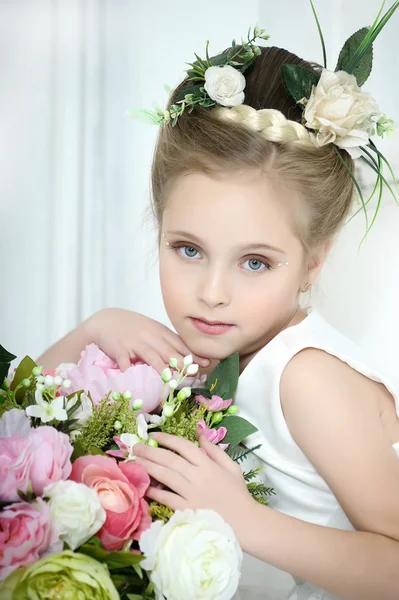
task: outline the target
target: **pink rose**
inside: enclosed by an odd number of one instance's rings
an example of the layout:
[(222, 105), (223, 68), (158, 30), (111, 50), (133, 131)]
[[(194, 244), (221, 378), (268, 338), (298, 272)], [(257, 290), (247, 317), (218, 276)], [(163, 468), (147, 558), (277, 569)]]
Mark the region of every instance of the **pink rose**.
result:
[(68, 390), (69, 394), (83, 389), (86, 393), (90, 392), (94, 404), (98, 404), (109, 392), (120, 392), (131, 391), (133, 400), (139, 399), (143, 400), (142, 412), (153, 412), (160, 404), (163, 388), (163, 383), (160, 376), (154, 368), (144, 364), (134, 364), (123, 373), (119, 368), (116, 362), (108, 357), (94, 344), (89, 344), (81, 354), (81, 358), (77, 366), (67, 371), (67, 377), (72, 381), (72, 387)]
[(22, 502), (9, 505), (0, 512), (0, 580), (4, 579), (16, 568), (29, 565), (38, 560), (41, 554), (57, 541), (57, 537), (51, 525), (50, 517), (51, 513), (49, 506), (40, 498), (33, 504)]
[(222, 411), (226, 409), (231, 405), (233, 401), (232, 399), (224, 400), (220, 397), (216, 395), (212, 395), (211, 400), (201, 395), (196, 395), (196, 401), (201, 404), (205, 405), (208, 411), (215, 412)]
[(221, 449), (225, 450), (229, 444), (219, 444), (219, 442), (224, 439), (227, 433), (226, 427), (220, 427), (218, 430), (209, 428), (206, 423), (202, 418), (198, 423), (197, 431), (198, 435), (204, 435), (210, 442), (214, 444), (218, 444)]
[(127, 540), (139, 540), (142, 532), (149, 528), (152, 522), (149, 512), (149, 507), (144, 498), (146, 492), (150, 484), (150, 479), (144, 468), (132, 462), (122, 462), (118, 464), (115, 459), (100, 455), (79, 457), (73, 464), (70, 479), (82, 483), (96, 490), (100, 502), (106, 513), (106, 520), (103, 526), (97, 534), (104, 548), (110, 551), (121, 550)]
[(18, 489), (25, 493), (30, 482), (35, 495), (41, 496), (45, 486), (62, 479), (67, 479), (71, 470), (71, 464), (70, 459), (73, 449), (66, 434), (59, 432), (48, 425), (34, 429), (29, 429), (25, 438), (18, 433), (14, 433), (11, 437), (0, 438), (0, 499), (4, 501), (19, 501)]

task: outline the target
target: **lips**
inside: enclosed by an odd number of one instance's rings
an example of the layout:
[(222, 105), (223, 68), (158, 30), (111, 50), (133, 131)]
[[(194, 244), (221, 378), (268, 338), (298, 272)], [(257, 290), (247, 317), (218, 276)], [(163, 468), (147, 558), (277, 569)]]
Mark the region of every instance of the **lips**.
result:
[(197, 318), (190, 317), (190, 321), (195, 328), (202, 333), (209, 335), (221, 335), (231, 330), (234, 325), (220, 322), (216, 321), (209, 321)]

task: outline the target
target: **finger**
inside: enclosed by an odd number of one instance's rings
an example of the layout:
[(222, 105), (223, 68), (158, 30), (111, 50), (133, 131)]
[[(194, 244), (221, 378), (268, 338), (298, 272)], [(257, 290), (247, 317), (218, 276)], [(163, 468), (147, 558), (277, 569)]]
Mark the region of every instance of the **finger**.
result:
[(143, 467), (145, 470), (153, 479), (169, 488), (180, 496), (185, 497), (184, 491), (185, 493), (188, 481), (182, 476), (182, 475), (164, 466), (159, 465), (142, 457), (136, 457), (135, 462)]
[(144, 346), (135, 350), (136, 355), (140, 357), (143, 362), (157, 370), (159, 374), (165, 369), (165, 363), (163, 359), (160, 355), (158, 351), (154, 349), (150, 346)]
[[(186, 356), (192, 354), (190, 350), (179, 336), (173, 332), (168, 332), (168, 337), (165, 338), (169, 343), (172, 347), (176, 351), (181, 355), (182, 359)], [(195, 363), (199, 364), (201, 366), (205, 367), (209, 366), (210, 362), (208, 358), (201, 357), (197, 355), (193, 355), (193, 359)], [(170, 358), (176, 355), (171, 355), (168, 359), (168, 363)]]
[(212, 443), (207, 439), (205, 435), (200, 435), (199, 439), (200, 447), (205, 450), (209, 458), (210, 458), (224, 469), (236, 473), (238, 468), (241, 471), (240, 467), (229, 457), (227, 453), (218, 446)]
[(167, 467), (180, 474), (188, 480), (190, 480), (189, 476), (193, 465), (179, 455), (168, 450), (160, 448), (156, 448), (143, 444), (135, 444), (134, 451), (135, 456), (147, 459), (161, 466)]
[(195, 466), (199, 466), (205, 464), (207, 458), (203, 452), (196, 445), (190, 441), (177, 436), (159, 432), (154, 433), (150, 436), (157, 441), (159, 445), (163, 447), (178, 453), (182, 457)]
[(124, 353), (122, 353), (115, 357), (115, 359), (119, 367), (122, 372), (126, 371), (131, 365), (131, 361), (130, 356), (128, 352)]
[(180, 510), (185, 510), (187, 507), (187, 503), (185, 499), (172, 492), (167, 491), (160, 488), (150, 486), (146, 493), (146, 497), (170, 508), (175, 511)]

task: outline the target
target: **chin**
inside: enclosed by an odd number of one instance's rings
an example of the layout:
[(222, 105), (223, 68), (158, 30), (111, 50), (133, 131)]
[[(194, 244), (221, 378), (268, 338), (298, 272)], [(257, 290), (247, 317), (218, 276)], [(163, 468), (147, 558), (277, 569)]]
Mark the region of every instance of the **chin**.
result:
[(188, 336), (184, 341), (189, 348), (191, 352), (199, 356), (212, 360), (216, 360), (220, 361), (237, 352), (237, 350), (232, 344), (227, 341), (223, 341), (219, 338), (211, 339), (200, 339), (196, 336)]

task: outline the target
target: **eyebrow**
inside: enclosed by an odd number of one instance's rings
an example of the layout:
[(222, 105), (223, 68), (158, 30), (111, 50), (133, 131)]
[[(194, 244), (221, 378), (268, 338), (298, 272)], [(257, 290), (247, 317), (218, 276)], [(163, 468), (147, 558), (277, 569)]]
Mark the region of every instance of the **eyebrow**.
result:
[[(287, 253), (283, 250), (274, 246), (262, 243), (254, 243), (241, 247), (240, 246), (240, 250), (245, 251), (252, 249), (262, 249), (275, 252), (281, 254), (285, 254)], [(166, 232), (169, 234), (177, 235), (189, 238), (201, 246), (202, 244), (201, 240), (193, 234), (179, 230), (171, 230)]]

